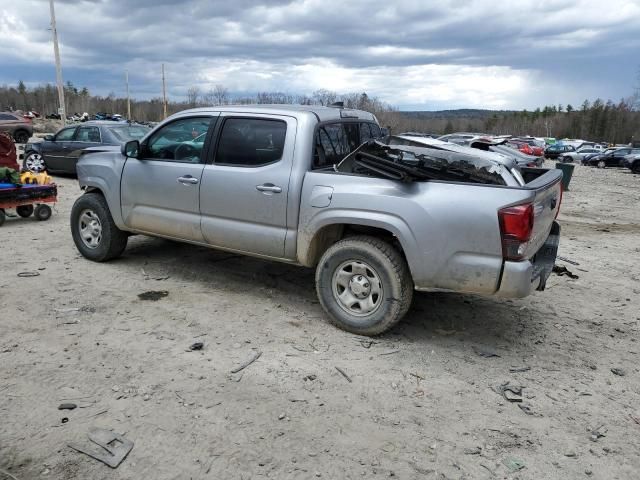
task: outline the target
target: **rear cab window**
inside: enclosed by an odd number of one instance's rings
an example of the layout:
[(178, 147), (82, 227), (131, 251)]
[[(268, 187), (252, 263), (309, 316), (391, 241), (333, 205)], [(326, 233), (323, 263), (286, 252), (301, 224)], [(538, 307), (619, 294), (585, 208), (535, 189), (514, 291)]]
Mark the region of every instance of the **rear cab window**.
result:
[(314, 141), (313, 162), (312, 169), (324, 169), (338, 163), (345, 157), (363, 143), (381, 137), (381, 129), (377, 124), (369, 122), (333, 122), (322, 124), (317, 128)]
[(251, 117), (243, 118), (230, 117), (225, 119), (222, 126), (214, 159), (214, 164), (244, 167), (258, 167), (278, 162), (283, 158), (287, 128), (287, 124), (284, 120)]

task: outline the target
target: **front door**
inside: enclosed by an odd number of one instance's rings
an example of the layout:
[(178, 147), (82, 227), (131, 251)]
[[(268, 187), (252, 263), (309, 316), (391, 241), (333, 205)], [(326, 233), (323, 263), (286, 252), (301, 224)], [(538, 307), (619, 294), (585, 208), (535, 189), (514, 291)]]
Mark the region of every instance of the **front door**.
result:
[(42, 143), (41, 152), (48, 169), (58, 171), (65, 171), (66, 169), (67, 157), (70, 152), (70, 147), (77, 127), (73, 126), (73, 127), (64, 128), (57, 133), (52, 141), (46, 141)]
[(200, 225), (199, 193), (204, 165), (204, 151), (213, 128), (217, 114), (204, 115), (180, 118), (162, 126), (141, 144), (141, 151), (138, 159), (130, 158), (126, 160), (121, 182), (121, 201), (123, 218), (126, 225), (137, 231), (160, 235), (184, 240), (203, 241)]
[(228, 114), (220, 118), (221, 125), (213, 163), (205, 166), (200, 190), (200, 207), (202, 218), (202, 231), (205, 241), (213, 246), (273, 257), (284, 257), (287, 228), (287, 202), (292, 165), (297, 121), (292, 117), (269, 115), (236, 116)]

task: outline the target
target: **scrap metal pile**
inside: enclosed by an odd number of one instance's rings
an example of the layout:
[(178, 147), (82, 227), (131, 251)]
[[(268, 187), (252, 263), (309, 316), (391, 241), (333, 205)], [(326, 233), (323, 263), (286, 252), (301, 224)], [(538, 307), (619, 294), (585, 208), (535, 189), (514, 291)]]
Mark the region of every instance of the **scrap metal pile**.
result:
[(437, 148), (429, 148), (404, 145), (392, 145), (379, 141), (371, 141), (363, 144), (334, 167), (337, 172), (352, 173), (385, 178), (406, 182), (433, 180), (501, 185), (505, 185), (499, 166), (489, 161), (460, 153)]

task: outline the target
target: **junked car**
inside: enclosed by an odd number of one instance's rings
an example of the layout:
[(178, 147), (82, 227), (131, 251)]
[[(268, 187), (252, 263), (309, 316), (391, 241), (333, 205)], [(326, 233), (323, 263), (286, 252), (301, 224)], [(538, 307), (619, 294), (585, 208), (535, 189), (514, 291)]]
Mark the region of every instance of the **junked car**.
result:
[[(171, 116), (142, 139), (127, 142), (121, 149), (85, 154), (77, 164), (78, 180), (83, 193), (75, 202), (70, 217), (72, 238), (79, 252), (89, 260), (104, 262), (122, 255), (132, 233), (156, 236), (315, 269), (315, 286), (320, 303), (332, 324), (356, 334), (377, 335), (392, 327), (407, 313), (415, 290), (468, 292), (514, 298), (544, 289), (556, 258), (560, 229), (556, 219), (560, 207), (562, 174), (558, 169), (516, 168), (494, 153), (450, 145), (415, 145), (404, 139), (380, 139), (381, 130), (373, 114), (351, 109), (311, 106), (249, 105), (191, 109)], [(176, 136), (173, 132), (191, 132), (204, 124), (208, 126), (201, 149), (190, 135)]]
[(25, 147), (23, 169), (36, 173), (46, 170), (53, 172), (76, 174), (76, 164), (84, 149), (92, 148), (95, 152), (95, 147), (114, 146), (119, 146), (129, 140), (144, 137), (150, 130), (147, 126), (132, 124), (122, 124), (106, 121), (91, 121), (80, 124), (64, 127), (54, 135), (49, 135), (41, 142), (28, 143)]
[(16, 143), (26, 143), (33, 134), (33, 126), (30, 118), (25, 118), (24, 116), (11, 112), (0, 112), (0, 132), (4, 132), (8, 133), (12, 136)]

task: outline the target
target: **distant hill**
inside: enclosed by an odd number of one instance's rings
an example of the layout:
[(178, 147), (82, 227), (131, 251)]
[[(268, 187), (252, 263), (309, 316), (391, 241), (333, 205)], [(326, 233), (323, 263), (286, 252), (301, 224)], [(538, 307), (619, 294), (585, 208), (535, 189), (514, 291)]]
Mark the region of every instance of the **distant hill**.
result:
[(475, 109), (457, 109), (453, 110), (427, 111), (401, 111), (400, 113), (406, 117), (418, 119), (452, 119), (459, 118), (472, 119), (470, 118), (484, 119), (493, 116), (494, 114), (499, 116), (514, 112), (507, 110), (497, 110)]

